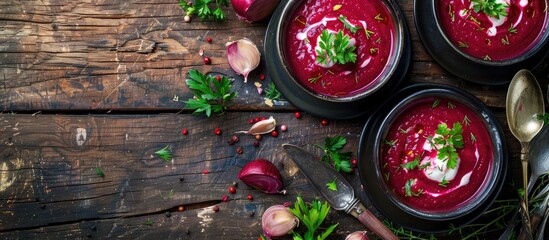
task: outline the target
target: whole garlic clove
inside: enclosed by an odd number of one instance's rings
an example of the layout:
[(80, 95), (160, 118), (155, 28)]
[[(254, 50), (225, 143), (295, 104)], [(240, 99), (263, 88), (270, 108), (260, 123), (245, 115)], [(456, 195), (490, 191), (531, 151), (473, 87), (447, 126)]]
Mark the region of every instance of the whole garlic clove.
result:
[(230, 66), (235, 72), (244, 76), (244, 82), (247, 82), (248, 74), (253, 70), (259, 65), (261, 55), (256, 45), (249, 39), (245, 38), (239, 40), (226, 43), (227, 58)]
[(294, 215), (290, 212), (288, 208), (282, 205), (273, 205), (267, 209), (264, 213), (262, 217), (262, 226), (265, 236), (269, 239), (272, 237), (277, 237), (286, 235), (292, 230), (299, 224), (299, 219)]
[(345, 239), (346, 240), (368, 240), (367, 233), (366, 231), (356, 231), (348, 235), (347, 236)]
[(276, 120), (271, 116), (270, 115), (269, 119), (262, 120), (256, 123), (247, 131), (239, 131), (235, 133), (243, 133), (253, 135), (257, 135), (266, 134), (272, 132), (276, 127)]

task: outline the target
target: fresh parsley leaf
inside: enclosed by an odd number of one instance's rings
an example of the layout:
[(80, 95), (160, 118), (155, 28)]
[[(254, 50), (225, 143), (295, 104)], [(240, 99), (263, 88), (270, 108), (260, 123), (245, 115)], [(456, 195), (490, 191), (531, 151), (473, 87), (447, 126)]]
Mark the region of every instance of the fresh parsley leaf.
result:
[(301, 196), (298, 196), (293, 208), (289, 208), (290, 212), (296, 216), (307, 228), (307, 230), (303, 236), (294, 230), (292, 232), (294, 239), (305, 239), (310, 240), (314, 239), (319, 240), (324, 240), (334, 231), (338, 224), (334, 224), (329, 227), (323, 232), (315, 237), (315, 233), (323, 222), (328, 214), (330, 209), (328, 202), (321, 203), (321, 202), (317, 200), (313, 200), (309, 207), (303, 200)]
[(144, 224), (148, 226), (152, 226), (154, 222), (152, 220), (148, 219), (147, 219)]
[(544, 121), (544, 124), (547, 124), (545, 125), (549, 124), (549, 113), (545, 113), (542, 115), (536, 115), (536, 118), (541, 121)]
[(268, 89), (267, 87), (265, 90), (266, 96), (268, 99), (275, 100), (279, 100), (281, 96), (281, 94), (276, 88), (273, 82), (269, 83)]
[(103, 177), (105, 177), (105, 175), (103, 171), (102, 171), (100, 167), (97, 166), (95, 170), (98, 176)]
[(226, 76), (222, 76), (219, 81), (214, 77), (209, 75), (206, 75), (194, 69), (191, 69), (188, 74), (190, 79), (186, 79), (186, 83), (193, 92), (194, 96), (195, 97), (185, 102), (187, 110), (188, 109), (194, 110), (193, 114), (199, 114), (204, 113), (209, 117), (212, 112), (223, 113), (226, 109), (226, 102), (234, 98), (238, 94), (235, 92), (231, 92), (232, 83)]
[(457, 160), (459, 156), (456, 150), (463, 148), (464, 144), (463, 136), (462, 135), (463, 131), (462, 126), (459, 122), (454, 122), (452, 129), (448, 128), (447, 123), (442, 123), (437, 126), (436, 134), (441, 135), (436, 137), (430, 136), (428, 138), (434, 149), (438, 145), (443, 146), (438, 149), (437, 158), (441, 160), (446, 161), (447, 167), (452, 169), (457, 167)]
[(405, 190), (405, 196), (408, 197), (415, 196), (419, 196), (423, 194), (424, 193), (422, 189), (421, 189), (416, 192), (415, 193), (412, 189), (413, 185), (415, 185), (417, 181), (417, 179), (413, 178), (415, 179), (410, 179), (406, 182), (404, 187), (403, 187)]
[(499, 19), (503, 16), (503, 17), (508, 15), (507, 10), (509, 7), (509, 5), (505, 3), (499, 3), (495, 0), (472, 0), (473, 5), (473, 9), (475, 13), (482, 12), (491, 17), (493, 17)]
[(337, 64), (345, 64), (350, 62), (355, 63), (357, 56), (355, 52), (356, 46), (350, 46), (350, 36), (345, 34), (341, 29), (335, 34), (326, 29), (321, 32), (320, 36), (320, 40), (318, 44), (319, 49), (316, 49), (316, 61), (321, 64), (324, 65), (328, 64), (330, 61)]
[(350, 160), (352, 156), (352, 152), (341, 152), (342, 149), (347, 142), (346, 138), (339, 136), (329, 137), (325, 138), (324, 146), (314, 145), (314, 146), (324, 150), (325, 155), (321, 157), (322, 160), (333, 165), (333, 166), (336, 171), (351, 172), (352, 170)]
[(420, 162), (419, 158), (415, 158), (414, 160), (406, 163), (401, 164), (400, 166), (405, 169), (410, 170), (415, 169), (413, 168), (419, 167), (420, 163)]
[(353, 25), (349, 22), (348, 21), (345, 16), (341, 15), (337, 18), (344, 24), (344, 27), (350, 31), (350, 32), (354, 34), (359, 30), (362, 28), (354, 25)]
[(333, 191), (338, 191), (337, 186), (337, 177), (336, 179), (335, 177), (333, 181), (326, 184), (326, 185), (328, 188), (329, 189)]
[[(217, 0), (213, 3), (212, 0), (195, 0), (194, 3), (187, 2), (187, 0), (180, 0), (179, 4), (185, 11), (187, 16), (197, 15), (203, 20), (209, 19), (213, 19), (219, 21), (226, 20), (226, 15), (221, 8), (222, 6), (229, 7), (229, 0)], [(209, 4), (214, 3), (216, 4)]]
[(157, 156), (161, 158), (165, 161), (170, 161), (172, 158), (172, 154), (170, 150), (169, 149), (169, 145), (168, 145), (163, 148), (155, 152), (154, 152)]

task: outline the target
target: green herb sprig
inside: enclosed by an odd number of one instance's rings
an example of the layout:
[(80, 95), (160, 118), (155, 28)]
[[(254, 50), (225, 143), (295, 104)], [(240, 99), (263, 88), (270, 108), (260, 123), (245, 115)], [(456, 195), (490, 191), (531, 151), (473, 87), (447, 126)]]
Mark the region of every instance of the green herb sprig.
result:
[(333, 232), (338, 225), (338, 223), (332, 225), (319, 235), (315, 235), (315, 233), (323, 222), (330, 211), (330, 207), (328, 202), (321, 203), (321, 202), (317, 200), (313, 200), (309, 207), (303, 200), (301, 196), (298, 196), (293, 208), (289, 208), (290, 212), (296, 216), (307, 228), (307, 230), (304, 235), (299, 234), (295, 229), (291, 232), (294, 240), (323, 240), (327, 238), (329, 234)]
[(101, 177), (105, 177), (105, 175), (101, 168), (98, 166), (97, 166), (95, 170), (97, 175)]
[(338, 17), (338, 21), (339, 20), (343, 23), (345, 28), (349, 30), (350, 32), (354, 34), (359, 30), (361, 29), (361, 27), (355, 26), (348, 22), (347, 18), (345, 16), (341, 15)]
[(265, 93), (267, 98), (273, 100), (278, 100), (280, 99), (282, 95), (281, 94), (276, 88), (274, 84), (275, 83), (271, 83), (273, 82), (269, 83), (268, 88), (265, 89)]
[[(221, 6), (229, 7), (229, 0), (216, 0), (213, 3), (212, 0), (194, 0), (194, 3), (190, 3), (185, 0), (180, 0), (179, 4), (185, 11), (187, 16), (197, 15), (203, 20), (208, 19), (212, 19), (219, 21), (226, 20), (226, 15), (221, 8)], [(212, 5), (213, 9), (209, 6)], [(209, 4), (214, 3), (216, 4)]]
[(425, 193), (424, 192), (422, 189), (420, 189), (416, 192), (415, 192), (412, 190), (413, 184), (414, 186), (417, 181), (417, 179), (409, 179), (405, 184), (404, 188), (405, 190), (405, 196), (407, 197), (416, 196), (416, 197), (421, 195)]
[(545, 113), (542, 115), (538, 114), (537, 116), (536, 114), (536, 118), (539, 120), (545, 122), (543, 123), (547, 125), (548, 123), (549, 125), (549, 113)]
[(337, 178), (334, 178), (334, 180), (330, 182), (329, 182), (326, 184), (327, 188), (333, 191), (338, 191), (337, 184)]
[(324, 146), (314, 145), (314, 146), (324, 150), (325, 155), (320, 158), (327, 163), (333, 164), (333, 166), (336, 171), (351, 172), (352, 170), (350, 160), (353, 152), (341, 152), (342, 149), (347, 142), (346, 138), (339, 136), (333, 137), (326, 137), (325, 140)]
[(227, 77), (223, 76), (218, 81), (214, 76), (206, 75), (194, 69), (191, 69), (188, 74), (190, 78), (186, 79), (186, 83), (193, 92), (195, 97), (185, 102), (187, 109), (194, 110), (193, 114), (199, 114), (204, 113), (209, 117), (212, 112), (223, 113), (226, 109), (226, 102), (234, 98), (238, 94), (235, 92), (231, 92), (232, 82)]
[(172, 158), (172, 154), (169, 148), (169, 145), (168, 145), (163, 148), (155, 152), (154, 151), (155, 155), (156, 155), (165, 161), (170, 161)]
[[(458, 122), (454, 122), (452, 129), (448, 128), (447, 124), (443, 123), (439, 124), (437, 130), (434, 132), (440, 136), (435, 137), (431, 136), (428, 138), (433, 148), (438, 149), (437, 158), (441, 160), (446, 161), (447, 167), (452, 169), (457, 166), (457, 160), (458, 156), (457, 149), (463, 148), (464, 142), (462, 134), (463, 132), (462, 125)], [(439, 149), (436, 148), (437, 144), (443, 146)]]
[(473, 5), (473, 9), (475, 13), (481, 12), (481, 11), (488, 15), (488, 16), (497, 18), (498, 19), (503, 16), (507, 16), (508, 15), (507, 10), (509, 7), (509, 5), (504, 3), (497, 3), (496, 0), (472, 0)]
[(345, 64), (350, 62), (355, 63), (357, 56), (355, 52), (356, 46), (350, 46), (350, 36), (345, 34), (341, 29), (335, 34), (325, 29), (321, 32), (320, 39), (318, 43), (319, 49), (316, 50), (316, 61), (321, 64), (326, 65), (330, 61), (331, 61), (337, 64)]

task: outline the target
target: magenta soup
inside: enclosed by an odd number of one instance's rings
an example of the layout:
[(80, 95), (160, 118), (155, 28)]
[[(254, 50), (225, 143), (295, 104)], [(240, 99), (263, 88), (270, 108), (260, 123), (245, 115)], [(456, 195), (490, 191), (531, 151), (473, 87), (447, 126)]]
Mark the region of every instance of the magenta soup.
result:
[(486, 61), (503, 61), (515, 59), (525, 54), (538, 44), (544, 33), (547, 19), (546, 0), (496, 0), (495, 4), (499, 4), (498, 11), (490, 10), (486, 13), (476, 1), (466, 0), (438, 0), (436, 9), (439, 23), (446, 37), (455, 48), (474, 58)]
[[(285, 56), (291, 68), (292, 74), (301, 85), (312, 92), (326, 96), (339, 98), (355, 96), (375, 87), (382, 79), (384, 73), (391, 69), (388, 65), (397, 54), (395, 52), (397, 41), (395, 30), (395, 22), (389, 9), (383, 1), (348, 0), (343, 2), (332, 0), (304, 0), (291, 16), (285, 41), (286, 47)], [(333, 62), (319, 63), (317, 50), (320, 50), (321, 34), (326, 31), (335, 35), (340, 31), (349, 38), (350, 46), (356, 47), (353, 51), (356, 55), (356, 61), (342, 64)]]
[[(425, 97), (413, 101), (392, 123), (386, 135), (381, 151), (381, 171), (387, 185), (404, 204), (415, 210), (430, 212), (446, 212), (454, 210), (466, 203), (473, 198), (489, 177), (493, 163), (493, 146), (488, 130), (479, 116), (465, 105), (445, 98)], [(454, 147), (455, 151), (447, 150)]]

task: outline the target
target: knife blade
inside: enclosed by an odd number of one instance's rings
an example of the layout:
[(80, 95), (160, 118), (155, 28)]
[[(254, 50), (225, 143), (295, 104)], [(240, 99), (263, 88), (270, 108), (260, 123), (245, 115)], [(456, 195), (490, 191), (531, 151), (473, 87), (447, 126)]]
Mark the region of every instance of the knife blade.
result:
[[(354, 190), (347, 180), (331, 166), (324, 162), (319, 160), (317, 156), (298, 146), (290, 144), (284, 144), (283, 148), (286, 153), (296, 164), (300, 170), (314, 187), (328, 202), (334, 210), (344, 211), (358, 219), (365, 226), (377, 235), (383, 239), (399, 239), (394, 234), (361, 203), (359, 199), (355, 197)], [(325, 184), (336, 181), (337, 191), (333, 191), (327, 188)]]

